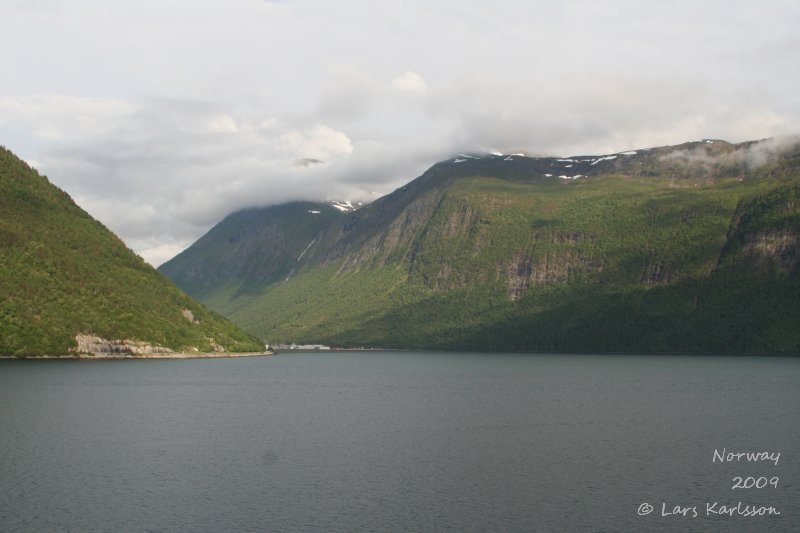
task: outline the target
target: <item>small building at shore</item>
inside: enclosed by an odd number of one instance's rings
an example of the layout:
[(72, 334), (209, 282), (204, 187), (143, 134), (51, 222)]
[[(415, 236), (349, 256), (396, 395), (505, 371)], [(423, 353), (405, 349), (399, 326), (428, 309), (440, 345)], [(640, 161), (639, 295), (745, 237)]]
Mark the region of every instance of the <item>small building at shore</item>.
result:
[(271, 350), (286, 350), (309, 351), (322, 351), (331, 350), (330, 346), (319, 344), (309, 344), (299, 345), (294, 343), (292, 344), (280, 344), (272, 345)]

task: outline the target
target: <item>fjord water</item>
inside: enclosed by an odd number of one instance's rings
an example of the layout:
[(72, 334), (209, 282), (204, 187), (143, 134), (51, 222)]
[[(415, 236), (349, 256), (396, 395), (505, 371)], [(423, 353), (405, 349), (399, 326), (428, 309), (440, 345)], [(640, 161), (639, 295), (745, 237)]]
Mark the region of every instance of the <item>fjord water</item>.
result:
[[(374, 352), (370, 353), (297, 353), (246, 359), (96, 361), (0, 361), (0, 530), (7, 531), (384, 531), (797, 531), (800, 519), (800, 359), (771, 357), (560, 355)], [(780, 516), (706, 515), (706, 504), (735, 506), (774, 506)], [(781, 453), (779, 460), (713, 462), (714, 450)], [(736, 476), (777, 479), (777, 487), (731, 489)], [(699, 516), (672, 512), (676, 506), (696, 509)], [(653, 513), (640, 517), (643, 504), (653, 505)]]

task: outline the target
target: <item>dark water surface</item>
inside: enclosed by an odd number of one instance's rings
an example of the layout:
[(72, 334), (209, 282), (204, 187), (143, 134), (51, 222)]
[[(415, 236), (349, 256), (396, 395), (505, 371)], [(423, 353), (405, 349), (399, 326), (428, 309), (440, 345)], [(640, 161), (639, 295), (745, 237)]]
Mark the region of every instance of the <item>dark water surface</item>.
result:
[[(98, 361), (0, 361), (0, 531), (783, 531), (800, 530), (800, 358), (760, 357), (453, 354), (387, 353), (292, 354), (247, 359)], [(780, 516), (707, 516), (707, 504), (772, 506)], [(781, 453), (778, 461), (713, 463), (714, 450)], [(732, 489), (735, 476), (767, 479), (765, 488)], [(662, 516), (662, 503), (668, 513), (678, 504), (689, 514)], [(654, 506), (651, 515), (637, 514), (644, 502)]]

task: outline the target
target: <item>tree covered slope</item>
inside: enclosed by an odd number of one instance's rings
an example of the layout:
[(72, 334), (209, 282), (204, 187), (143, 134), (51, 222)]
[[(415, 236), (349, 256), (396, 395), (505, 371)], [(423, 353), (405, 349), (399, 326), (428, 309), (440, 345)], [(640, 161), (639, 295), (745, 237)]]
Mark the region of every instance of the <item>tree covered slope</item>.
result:
[[(438, 164), (406, 186), (353, 213), (336, 215), (312, 227), (309, 209), (286, 210), (287, 206), (256, 209), (263, 228), (272, 224), (275, 236), (267, 247), (244, 238), (261, 230), (233, 224), (235, 214), (162, 269), (178, 284), (248, 330), (272, 342), (316, 342), (347, 346), (532, 351), (715, 352), (800, 352), (800, 152), (795, 144), (770, 141), (733, 144), (711, 140), (633, 152), (562, 159), (466, 154)], [(208, 258), (233, 264), (264, 265), (228, 274)], [(291, 235), (291, 227), (307, 228), (301, 239)], [(224, 241), (222, 229), (241, 240)]]
[(187, 296), (130, 250), (113, 234), (76, 205), (66, 193), (56, 187), (5, 148), (0, 148), (0, 355), (64, 355), (77, 348), (76, 335), (87, 335), (112, 340), (130, 340), (176, 350), (195, 350), (206, 352), (223, 349), (233, 351), (260, 350), (264, 347), (259, 341)]

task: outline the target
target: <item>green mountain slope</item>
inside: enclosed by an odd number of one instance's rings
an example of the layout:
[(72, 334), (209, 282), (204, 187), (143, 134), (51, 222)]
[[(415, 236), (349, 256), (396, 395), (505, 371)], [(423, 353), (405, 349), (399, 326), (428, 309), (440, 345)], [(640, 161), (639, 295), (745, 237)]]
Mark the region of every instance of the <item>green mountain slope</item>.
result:
[(196, 350), (207, 352), (224, 349), (232, 351), (262, 350), (263, 344), (187, 296), (130, 250), (114, 235), (75, 204), (66, 193), (57, 188), (5, 148), (0, 148), (0, 354), (26, 355), (65, 354), (77, 348), (76, 335), (89, 335), (111, 340), (132, 340), (174, 350)]
[[(195, 264), (194, 276), (206, 269), (203, 256), (226, 256), (226, 261), (271, 264), (276, 272), (272, 278), (221, 276), (195, 293), (216, 310), (271, 342), (316, 342), (348, 346), (534, 351), (800, 352), (800, 189), (800, 150), (771, 142), (731, 144), (720, 141), (706, 141), (620, 154), (559, 159), (516, 156), (463, 155), (438, 164), (406, 186), (358, 211), (333, 218), (295, 245), (306, 250), (283, 264), (272, 251), (277, 245), (232, 248), (217, 237), (219, 227), (161, 269), (192, 294), (191, 278), (177, 264)], [(297, 211), (294, 219), (299, 225), (305, 215)], [(266, 221), (275, 208), (262, 209)], [(296, 222), (284, 217), (287, 228)]]
[(308, 247), (313, 245), (318, 233), (336, 220), (344, 217), (344, 213), (330, 205), (307, 202), (295, 202), (261, 209), (248, 209), (231, 214), (194, 244), (191, 252), (180, 254), (159, 268), (169, 275), (179, 275), (182, 288), (188, 292), (202, 298), (208, 290), (212, 295), (222, 285), (232, 285), (238, 288), (277, 282), (289, 276)]

